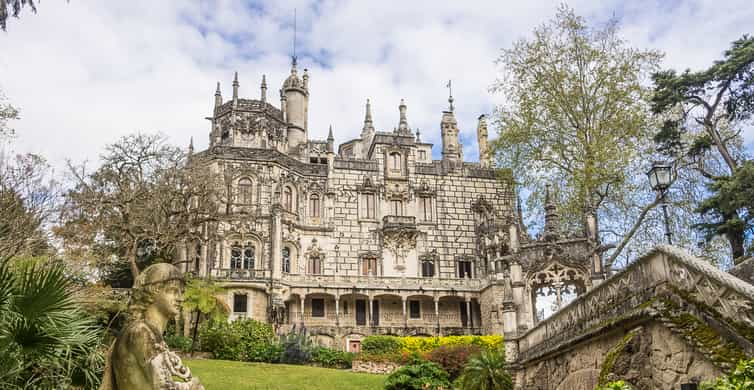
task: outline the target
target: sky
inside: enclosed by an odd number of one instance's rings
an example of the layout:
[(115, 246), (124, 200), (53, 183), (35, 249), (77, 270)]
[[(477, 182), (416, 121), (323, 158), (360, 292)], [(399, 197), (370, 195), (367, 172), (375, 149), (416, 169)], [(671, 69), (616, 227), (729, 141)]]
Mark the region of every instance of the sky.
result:
[[(529, 37), (533, 29), (554, 16), (560, 1), (273, 1), (266, 2), (149, 0), (113, 1), (60, 0), (40, 2), (37, 15), (24, 10), (20, 19), (9, 19), (7, 33), (0, 32), (0, 90), (21, 112), (21, 119), (12, 123), (16, 131), (15, 152), (41, 154), (60, 170), (66, 160), (96, 162), (105, 145), (136, 131), (164, 133), (174, 145), (187, 145), (192, 137), (198, 151), (207, 147), (210, 124), (205, 118), (211, 113), (216, 82), (220, 82), (224, 100), (231, 98), (233, 72), (238, 70), (241, 98), (259, 98), (261, 77), (266, 73), (270, 99), (278, 106), (277, 91), (289, 73), (293, 45), (294, 8), (296, 15), (298, 67), (310, 69), (309, 138), (324, 139), (331, 124), (337, 144), (357, 137), (362, 127), (365, 100), (371, 98), (377, 131), (390, 131), (399, 123), (398, 105), (402, 97), (407, 102), (409, 126), (420, 129), (422, 141), (435, 143), (434, 157), (440, 154), (440, 119), (448, 97), (447, 81), (452, 79), (453, 93), (466, 160), (477, 160), (476, 125), (479, 114), (491, 114), (504, 97), (488, 92), (500, 71), (493, 61), (516, 40)], [(699, 69), (709, 66), (737, 37), (753, 32), (754, 8), (750, 0), (684, 1), (575, 1), (567, 3), (592, 24), (604, 23), (613, 15), (621, 21), (621, 34), (633, 47), (657, 49), (665, 53), (662, 68)], [(752, 150), (754, 129), (746, 129), (745, 141)]]

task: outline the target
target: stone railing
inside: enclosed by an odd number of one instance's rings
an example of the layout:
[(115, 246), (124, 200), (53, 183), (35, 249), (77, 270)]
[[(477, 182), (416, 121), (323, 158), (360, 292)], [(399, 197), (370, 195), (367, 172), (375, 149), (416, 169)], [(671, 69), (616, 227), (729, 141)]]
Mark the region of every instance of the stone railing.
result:
[(471, 291), (477, 292), (482, 286), (482, 281), (479, 279), (457, 278), (450, 279), (436, 278), (404, 277), (370, 276), (324, 275), (284, 274), (282, 278), (283, 282), (288, 284), (292, 287), (332, 287), (381, 290), (424, 290), (430, 292), (434, 290), (455, 290), (460, 292)]
[(385, 228), (396, 227), (411, 226), (415, 226), (416, 222), (416, 218), (413, 216), (406, 216), (388, 215), (383, 217), (383, 225)]
[(579, 297), (550, 317), (540, 322), (518, 339), (518, 361), (522, 362), (539, 357), (565, 343), (573, 341), (597, 328), (607, 320), (619, 318), (628, 311), (642, 305), (654, 296), (655, 287), (666, 283), (690, 299), (715, 309), (725, 320), (754, 327), (754, 287), (730, 275), (676, 247), (664, 245), (656, 248), (604, 282)]
[(213, 277), (221, 280), (237, 280), (241, 281), (262, 280), (268, 280), (270, 277), (270, 270), (246, 269), (212, 269), (211, 274)]

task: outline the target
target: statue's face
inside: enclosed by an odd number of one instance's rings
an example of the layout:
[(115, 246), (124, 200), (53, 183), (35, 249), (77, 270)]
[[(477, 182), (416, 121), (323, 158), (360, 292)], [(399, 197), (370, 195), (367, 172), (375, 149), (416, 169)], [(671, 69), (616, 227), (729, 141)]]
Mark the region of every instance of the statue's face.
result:
[(156, 297), (154, 303), (162, 314), (168, 317), (172, 317), (176, 315), (180, 312), (180, 306), (182, 302), (181, 289), (174, 283), (169, 283)]

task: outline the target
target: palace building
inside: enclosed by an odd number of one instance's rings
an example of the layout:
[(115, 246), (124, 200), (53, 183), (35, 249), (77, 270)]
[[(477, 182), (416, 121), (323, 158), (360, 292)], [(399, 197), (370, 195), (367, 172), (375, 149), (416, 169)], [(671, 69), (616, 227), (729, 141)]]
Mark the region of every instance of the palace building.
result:
[(294, 58), (290, 74), (281, 87), (277, 106), (269, 98), (264, 75), (258, 99), (239, 98), (238, 74), (233, 81), (232, 99), (224, 100), (217, 84), (208, 150), (192, 154), (192, 163), (209, 165), (229, 190), (222, 222), (205, 225), (203, 241), (187, 245), (184, 257), (185, 271), (217, 279), (225, 289), (224, 299), (232, 312), (231, 319), (244, 317), (273, 323), (280, 332), (302, 325), (322, 344), (357, 352), (361, 338), (373, 334), (420, 335), (475, 334), (504, 334), (508, 342), (535, 325), (546, 311), (558, 308), (604, 279), (593, 216), (585, 216), (583, 231), (567, 235), (560, 232), (556, 206), (548, 199), (544, 233), (537, 239), (529, 236), (522, 225), (511, 174), (493, 167), (485, 116), (478, 116), (477, 133), (480, 162), (465, 162), (451, 95), (447, 110), (438, 114), (442, 160), (432, 160), (432, 144), (421, 141), (419, 132), (411, 129), (406, 102), (399, 102), (397, 123), (391, 131), (378, 131), (367, 99), (361, 136), (335, 147), (331, 128), (327, 140), (309, 139), (308, 102), (317, 95), (310, 89), (307, 69), (300, 75)]

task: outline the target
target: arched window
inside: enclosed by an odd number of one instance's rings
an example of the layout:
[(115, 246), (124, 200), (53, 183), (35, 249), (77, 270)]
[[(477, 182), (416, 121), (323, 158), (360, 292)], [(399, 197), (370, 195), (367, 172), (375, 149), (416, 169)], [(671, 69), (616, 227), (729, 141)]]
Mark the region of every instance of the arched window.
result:
[(320, 198), (318, 194), (312, 194), (310, 197), (309, 207), (310, 217), (312, 217), (316, 218), (320, 217)]
[(284, 186), (283, 197), (283, 204), (285, 209), (291, 212), (294, 212), (295, 206), (295, 196), (293, 191), (291, 187), (290, 186), (286, 186), (285, 188)]
[(243, 256), (243, 269), (255, 269), (255, 248), (251, 243), (247, 243), (244, 249)]
[(238, 243), (234, 243), (231, 248), (230, 267), (232, 269), (240, 269), (242, 265), (242, 248)]
[(398, 216), (402, 216), (403, 214), (403, 202), (400, 200), (391, 200), (390, 205), (390, 209), (391, 215)]
[(252, 204), (253, 202), (252, 181), (248, 178), (241, 178), (238, 183), (238, 199), (239, 203), (244, 204)]
[(307, 273), (317, 275), (317, 274), (321, 274), (322, 270), (322, 262), (321, 258), (317, 256), (313, 256), (308, 259), (307, 269)]
[(421, 265), (422, 278), (423, 277), (434, 277), (434, 262), (431, 260), (422, 260)]
[(401, 168), (401, 157), (400, 153), (394, 152), (390, 154), (390, 168), (393, 170), (400, 170)]
[(291, 263), (290, 258), (291, 252), (289, 247), (283, 247), (282, 252), (282, 272), (286, 273), (290, 273), (290, 269)]

